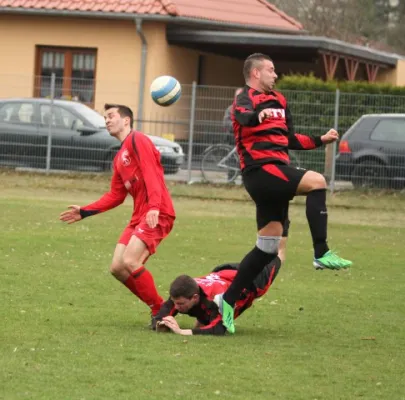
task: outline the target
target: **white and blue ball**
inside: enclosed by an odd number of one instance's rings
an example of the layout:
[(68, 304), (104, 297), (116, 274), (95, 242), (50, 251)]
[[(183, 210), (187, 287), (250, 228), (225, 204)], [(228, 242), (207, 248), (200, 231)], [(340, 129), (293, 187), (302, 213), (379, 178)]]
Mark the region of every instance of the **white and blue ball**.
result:
[(154, 79), (150, 87), (150, 90), (153, 101), (157, 104), (165, 107), (173, 104), (180, 98), (181, 94), (181, 86), (177, 79), (173, 77), (169, 76), (161, 76)]

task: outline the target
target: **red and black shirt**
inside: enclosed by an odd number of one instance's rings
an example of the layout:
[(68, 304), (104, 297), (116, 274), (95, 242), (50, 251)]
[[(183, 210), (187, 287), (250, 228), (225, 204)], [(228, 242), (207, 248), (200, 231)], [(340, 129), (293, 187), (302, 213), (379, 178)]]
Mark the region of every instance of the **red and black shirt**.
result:
[[(186, 314), (197, 319), (201, 327), (192, 329), (193, 335), (225, 335), (226, 329), (222, 323), (222, 317), (216, 304), (213, 300), (215, 295), (224, 293), (232, 282), (237, 272), (237, 264), (224, 264), (215, 268), (213, 272), (208, 275), (201, 277), (195, 279), (199, 286), (200, 301), (187, 312)], [(260, 297), (266, 293), (274, 279), (280, 267), (279, 258), (277, 261), (267, 266), (259, 280), (249, 289), (244, 289), (235, 305), (235, 309), (234, 314), (235, 318), (239, 317), (245, 310), (251, 307), (254, 300)], [(162, 306), (155, 318), (155, 322), (161, 320), (167, 316), (176, 316), (178, 312), (172, 300), (168, 299)]]
[[(288, 153), (288, 149), (295, 150), (308, 150), (313, 149), (322, 145), (321, 137), (316, 137), (295, 133), (291, 114), (285, 98), (280, 92), (272, 91), (268, 94), (262, 93), (246, 85), (243, 90), (236, 98), (233, 104), (233, 109), (232, 116), (234, 133), (242, 171), (246, 168), (261, 165), (272, 163), (280, 163), (289, 164), (290, 161)], [(265, 109), (270, 109), (271, 116), (260, 123), (258, 117), (260, 112)]]

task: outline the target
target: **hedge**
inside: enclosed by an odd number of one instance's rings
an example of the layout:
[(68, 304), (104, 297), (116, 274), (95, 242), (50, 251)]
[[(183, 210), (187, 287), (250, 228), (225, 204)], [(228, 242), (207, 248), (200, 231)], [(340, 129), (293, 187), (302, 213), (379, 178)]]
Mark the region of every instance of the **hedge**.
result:
[(279, 90), (305, 90), (325, 92), (334, 92), (338, 87), (341, 92), (352, 93), (375, 94), (381, 94), (397, 96), (405, 96), (405, 86), (396, 86), (385, 83), (370, 83), (366, 81), (324, 81), (312, 75), (307, 76), (299, 75), (286, 75), (276, 83)]
[[(405, 88), (386, 84), (355, 81), (351, 82), (345, 81), (323, 81), (313, 76), (288, 75), (277, 81), (277, 88), (286, 96), (292, 112), (296, 132), (307, 133), (320, 136), (335, 125), (336, 89), (340, 90), (338, 122), (338, 130), (341, 135), (359, 118), (364, 114), (379, 113), (405, 113)], [(324, 154), (322, 150), (313, 152), (299, 152), (299, 156), (304, 167), (322, 171)]]

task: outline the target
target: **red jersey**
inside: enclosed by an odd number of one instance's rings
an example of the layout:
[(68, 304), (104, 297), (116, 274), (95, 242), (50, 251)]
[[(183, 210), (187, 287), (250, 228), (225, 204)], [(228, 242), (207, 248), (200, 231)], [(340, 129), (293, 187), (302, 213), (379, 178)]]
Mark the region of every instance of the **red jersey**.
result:
[[(288, 153), (288, 149), (295, 150), (309, 150), (320, 146), (323, 144), (319, 136), (317, 137), (295, 133), (291, 114), (285, 98), (280, 92), (272, 91), (268, 94), (262, 93), (246, 85), (243, 90), (236, 98), (233, 104), (232, 118), (234, 133), (242, 171), (247, 167), (252, 167), (276, 162), (279, 163), (289, 164), (290, 161)], [(271, 116), (260, 123), (258, 116), (263, 109), (271, 109)]]
[(132, 225), (137, 225), (149, 210), (159, 210), (161, 215), (167, 215), (175, 218), (175, 213), (171, 197), (165, 184), (163, 168), (160, 161), (160, 154), (149, 138), (141, 132), (131, 131), (122, 143), (121, 147), (114, 159), (113, 164), (113, 173), (110, 191), (104, 194), (99, 200), (81, 208), (81, 214), (83, 218), (88, 216), (107, 211), (121, 204), (129, 193), (133, 198), (133, 214), (130, 223)]

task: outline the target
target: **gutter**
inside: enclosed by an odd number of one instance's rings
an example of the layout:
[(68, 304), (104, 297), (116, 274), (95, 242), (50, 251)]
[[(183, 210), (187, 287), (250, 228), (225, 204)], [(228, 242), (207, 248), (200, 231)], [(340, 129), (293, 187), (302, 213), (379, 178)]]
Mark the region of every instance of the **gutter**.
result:
[(140, 75), (139, 82), (139, 92), (138, 107), (136, 119), (137, 123), (136, 124), (136, 129), (141, 132), (142, 129), (143, 112), (144, 100), (145, 87), (146, 71), (146, 65), (148, 49), (148, 45), (144, 33), (142, 29), (142, 18), (135, 18), (136, 30), (142, 42), (141, 55)]
[(133, 20), (134, 18), (140, 18), (144, 21), (150, 21), (191, 25), (209, 28), (224, 28), (254, 32), (282, 33), (292, 35), (302, 34), (308, 32), (304, 30), (292, 30), (276, 28), (271, 28), (266, 26), (241, 24), (226, 22), (187, 17), (164, 15), (127, 13), (119, 12), (82, 11), (66, 10), (38, 9), (0, 7), (0, 14), (12, 14), (38, 16), (61, 17), (72, 17), (96, 19), (120, 19)]

